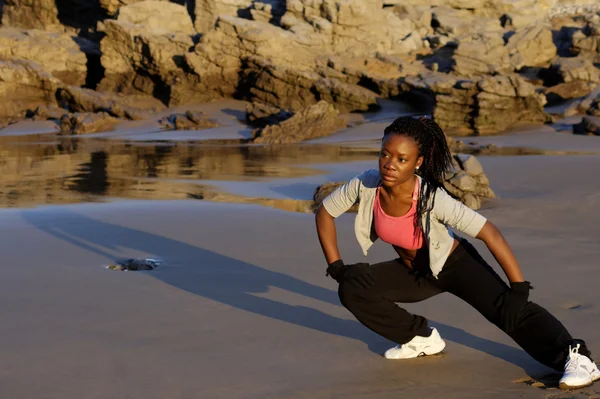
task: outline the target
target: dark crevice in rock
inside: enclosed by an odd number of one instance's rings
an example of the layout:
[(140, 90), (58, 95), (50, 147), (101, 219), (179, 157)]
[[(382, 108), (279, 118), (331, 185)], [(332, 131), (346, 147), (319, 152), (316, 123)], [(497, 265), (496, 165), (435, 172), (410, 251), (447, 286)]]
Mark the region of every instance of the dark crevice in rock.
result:
[(95, 90), (100, 82), (104, 77), (105, 69), (101, 63), (101, 56), (97, 54), (90, 54), (86, 54), (87, 62), (87, 70), (86, 81), (84, 87), (90, 89)]
[(185, 1), (187, 8), (189, 14), (193, 22), (194, 21), (196, 20), (195, 8), (196, 10), (196, 0), (188, 0), (186, 1)]
[(86, 31), (95, 29), (99, 21), (103, 21), (107, 17), (103, 9), (100, 4), (99, 0), (55, 0), (56, 7), (58, 11), (58, 18), (61, 24), (78, 29), (82, 30), (81, 34), (84, 35)]
[(362, 75), (357, 83), (357, 85), (361, 86), (378, 94), (382, 94), (379, 85), (370, 78)]

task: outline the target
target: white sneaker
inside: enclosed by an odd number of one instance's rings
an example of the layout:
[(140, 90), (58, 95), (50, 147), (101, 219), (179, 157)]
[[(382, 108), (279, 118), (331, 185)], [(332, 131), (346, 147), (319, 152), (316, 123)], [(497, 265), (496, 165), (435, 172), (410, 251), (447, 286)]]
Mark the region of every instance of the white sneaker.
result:
[(576, 348), (569, 347), (569, 352), (570, 352), (565, 365), (565, 370), (563, 375), (559, 382), (559, 387), (562, 389), (571, 389), (584, 387), (590, 385), (596, 380), (600, 379), (600, 372), (596, 364), (594, 363), (587, 357), (578, 353), (581, 344), (577, 344)]
[(442, 351), (446, 345), (435, 328), (431, 328), (432, 331), (429, 337), (416, 336), (410, 341), (402, 345), (399, 345), (386, 351), (384, 357), (388, 359), (407, 359), (436, 354)]

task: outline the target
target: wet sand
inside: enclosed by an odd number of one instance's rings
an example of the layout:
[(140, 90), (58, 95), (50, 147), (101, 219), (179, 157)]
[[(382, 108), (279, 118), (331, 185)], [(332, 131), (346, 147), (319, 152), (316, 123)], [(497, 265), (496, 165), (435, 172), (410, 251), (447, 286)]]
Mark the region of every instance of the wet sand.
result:
[[(0, 191), (3, 195), (0, 214), (0, 337), (0, 399), (61, 398), (362, 398), (419, 397), (434, 398), (585, 398), (600, 394), (600, 385), (564, 394), (552, 386), (559, 376), (536, 362), (467, 305), (447, 293), (405, 308), (428, 317), (448, 343), (444, 355), (405, 361), (387, 361), (380, 355), (393, 344), (364, 328), (339, 303), (333, 281), (324, 276), (325, 265), (315, 233), (313, 215), (306, 212), (315, 187), (325, 182), (345, 180), (375, 165), (381, 132), (394, 115), (392, 103), (381, 113), (351, 116), (352, 126), (338, 134), (299, 145), (268, 148), (235, 145), (248, 131), (239, 120), (243, 104), (236, 102), (206, 104), (206, 111), (221, 120), (222, 127), (208, 132), (157, 132), (147, 123), (131, 123), (112, 132), (76, 138), (31, 135), (38, 125), (12, 126), (2, 132), (3, 165)], [(499, 136), (458, 138), (479, 145), (493, 144), (502, 151), (478, 157), (498, 198), (485, 204), (481, 212), (497, 224), (513, 247), (526, 277), (536, 286), (531, 298), (553, 312), (575, 336), (585, 339), (593, 352), (600, 353), (597, 299), (600, 217), (600, 137), (574, 136), (559, 126), (523, 127)], [(167, 263), (153, 272), (114, 272), (103, 267), (116, 259), (131, 256), (158, 256)], [(354, 214), (345, 214), (337, 222), (341, 253), (349, 262), (363, 259), (353, 234)], [(380, 242), (370, 251), (368, 262), (384, 261), (394, 256), (393, 250)], [(535, 380), (550, 381), (545, 389), (536, 388)], [(233, 142), (214, 144), (214, 137)]]
[[(324, 262), (315, 236), (313, 214), (286, 212), (256, 205), (214, 203), (203, 201), (144, 201), (122, 200), (106, 203), (0, 210), (0, 306), (3, 322), (0, 327), (0, 398), (51, 398), (388, 398), (392, 397), (429, 398), (547, 398), (588, 397), (600, 394), (600, 385), (566, 394), (552, 388), (544, 390), (514, 381), (545, 375), (550, 371), (533, 360), (465, 303), (447, 294), (405, 307), (428, 317), (448, 342), (444, 355), (407, 361), (386, 361), (380, 354), (392, 344), (364, 328), (338, 303), (334, 282), (324, 276)], [(526, 276), (536, 287), (531, 298), (553, 312), (577, 337), (585, 338), (593, 352), (600, 353), (597, 297), (600, 218), (600, 156), (562, 156), (479, 157), (499, 199), (487, 203), (481, 212), (500, 227), (515, 251)], [(102, 267), (120, 256), (160, 255), (168, 264), (153, 272), (113, 272)], [(348, 261), (362, 258), (352, 231), (354, 215), (347, 214), (338, 219), (340, 249)], [(329, 165), (333, 178), (346, 178), (369, 165), (369, 161)], [(378, 242), (370, 252), (369, 261), (383, 261), (393, 256), (392, 249)], [(297, 179), (285, 178), (280, 184), (297, 185)]]

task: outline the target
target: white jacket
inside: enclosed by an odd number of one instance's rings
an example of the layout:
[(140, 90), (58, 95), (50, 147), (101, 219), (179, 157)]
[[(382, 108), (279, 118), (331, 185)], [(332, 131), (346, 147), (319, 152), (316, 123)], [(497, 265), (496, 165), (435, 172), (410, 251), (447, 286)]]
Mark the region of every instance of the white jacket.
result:
[[(451, 197), (444, 189), (438, 189), (435, 193), (432, 208), (430, 203), (422, 218), (422, 223), (429, 252), (430, 266), (433, 276), (437, 278), (445, 263), (452, 249), (454, 237), (450, 227), (454, 228), (472, 237), (476, 237), (488, 219)], [(359, 200), (359, 207), (355, 222), (355, 234), (365, 256), (369, 248), (378, 238), (373, 225), (373, 209), (376, 190), (381, 181), (379, 171), (375, 169), (370, 169), (355, 177), (334, 191), (324, 199), (322, 204), (332, 217), (336, 218), (344, 213)], [(422, 182), (421, 177), (417, 176), (420, 186)]]

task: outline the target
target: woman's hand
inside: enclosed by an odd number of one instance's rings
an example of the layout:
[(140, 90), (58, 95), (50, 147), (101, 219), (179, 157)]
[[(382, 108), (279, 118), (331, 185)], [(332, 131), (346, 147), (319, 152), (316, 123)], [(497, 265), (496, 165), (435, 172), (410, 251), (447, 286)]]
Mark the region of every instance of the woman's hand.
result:
[(346, 281), (356, 288), (360, 288), (369, 289), (374, 285), (375, 281), (370, 265), (367, 263), (358, 263), (347, 265), (346, 266), (341, 259), (329, 265), (327, 269), (327, 276), (331, 277), (339, 283)]

